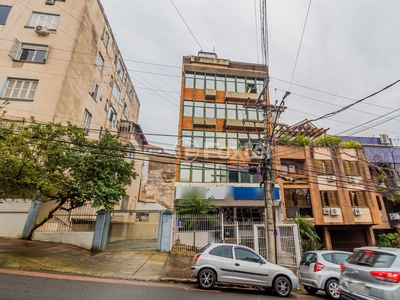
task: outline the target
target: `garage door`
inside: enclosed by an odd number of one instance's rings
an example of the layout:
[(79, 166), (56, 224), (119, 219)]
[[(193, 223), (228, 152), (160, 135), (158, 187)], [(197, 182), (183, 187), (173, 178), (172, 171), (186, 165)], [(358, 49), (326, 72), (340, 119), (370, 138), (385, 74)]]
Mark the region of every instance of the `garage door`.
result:
[(362, 229), (349, 229), (343, 230), (331, 229), (329, 231), (331, 236), (332, 248), (335, 250), (349, 251), (352, 252), (354, 248), (358, 247), (367, 246), (366, 230)]

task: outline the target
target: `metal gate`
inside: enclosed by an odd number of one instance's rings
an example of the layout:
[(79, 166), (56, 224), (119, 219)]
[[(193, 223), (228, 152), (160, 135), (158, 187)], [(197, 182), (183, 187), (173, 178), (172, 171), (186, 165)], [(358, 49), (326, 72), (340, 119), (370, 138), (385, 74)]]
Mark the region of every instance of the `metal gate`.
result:
[(108, 237), (107, 251), (112, 251), (147, 250), (156, 250), (159, 224), (160, 212), (158, 211), (120, 211), (116, 210), (111, 212), (111, 219)]
[(213, 215), (173, 215), (173, 226), (172, 245), (171, 254), (178, 254), (192, 256), (203, 247), (210, 243), (223, 241), (223, 214), (217, 214)]

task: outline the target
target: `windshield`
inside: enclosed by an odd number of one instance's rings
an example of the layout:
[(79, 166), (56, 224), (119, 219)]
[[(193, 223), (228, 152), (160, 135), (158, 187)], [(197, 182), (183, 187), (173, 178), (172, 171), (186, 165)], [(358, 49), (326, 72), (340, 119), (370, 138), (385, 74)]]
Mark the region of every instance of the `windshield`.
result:
[(387, 253), (380, 252), (368, 250), (359, 250), (352, 254), (347, 260), (348, 263), (353, 264), (367, 266), (374, 268), (390, 268), (394, 261), (396, 257), (397, 256)]

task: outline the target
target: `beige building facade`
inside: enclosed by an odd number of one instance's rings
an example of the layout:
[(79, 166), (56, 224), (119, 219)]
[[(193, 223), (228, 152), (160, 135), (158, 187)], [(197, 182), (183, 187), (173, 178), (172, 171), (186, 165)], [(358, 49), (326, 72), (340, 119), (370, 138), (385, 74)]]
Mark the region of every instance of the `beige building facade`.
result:
[[(19, 120), (33, 117), (39, 122), (59, 122), (63, 124), (70, 122), (82, 127), (90, 139), (97, 139), (106, 131), (116, 134), (120, 133), (123, 140), (132, 146), (128, 159), (134, 159), (136, 172), (141, 174), (142, 162), (140, 153), (147, 142), (138, 123), (140, 103), (115, 38), (100, 1), (96, 0), (33, 0), (26, 2), (3, 0), (0, 4), (0, 37), (1, 41), (0, 64), (0, 103), (7, 101), (5, 118)], [(126, 209), (135, 210), (139, 195), (140, 176), (138, 176), (127, 189), (128, 198), (121, 201), (121, 205)]]

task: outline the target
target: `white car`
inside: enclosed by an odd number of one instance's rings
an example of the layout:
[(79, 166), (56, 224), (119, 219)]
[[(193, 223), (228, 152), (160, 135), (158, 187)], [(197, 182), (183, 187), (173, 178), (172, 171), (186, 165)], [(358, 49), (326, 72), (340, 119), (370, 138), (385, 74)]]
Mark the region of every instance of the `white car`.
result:
[(296, 290), (298, 286), (298, 279), (294, 273), (287, 268), (271, 263), (267, 261), (253, 250), (245, 246), (232, 244), (218, 243), (206, 245), (195, 255), (191, 271), (192, 277), (197, 278), (197, 282), (200, 288), (207, 289), (211, 289), (217, 282), (237, 285), (258, 286), (273, 290), (278, 296), (285, 297), (289, 296), (292, 290)]

